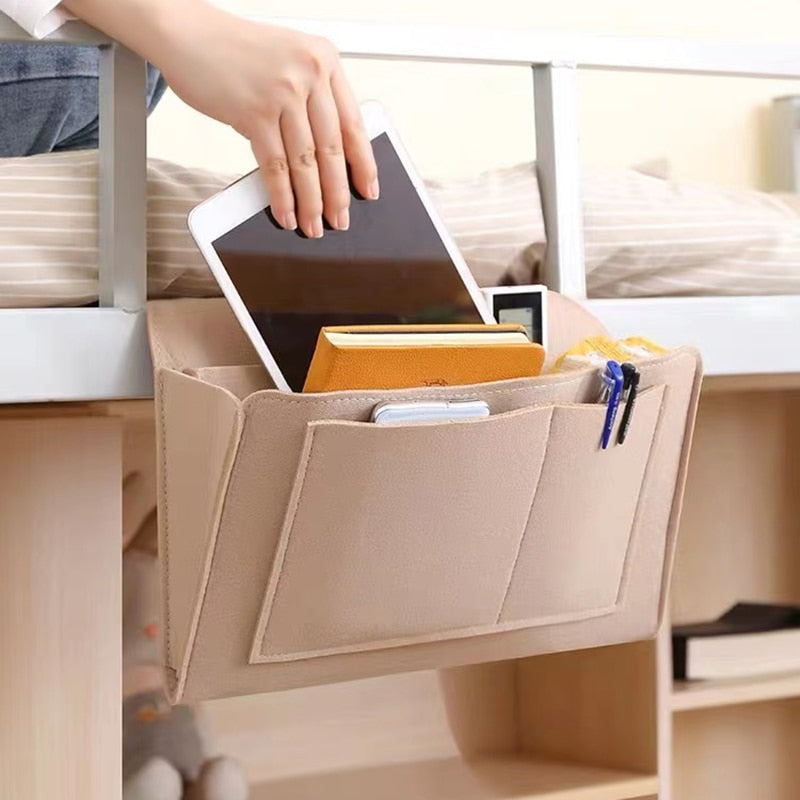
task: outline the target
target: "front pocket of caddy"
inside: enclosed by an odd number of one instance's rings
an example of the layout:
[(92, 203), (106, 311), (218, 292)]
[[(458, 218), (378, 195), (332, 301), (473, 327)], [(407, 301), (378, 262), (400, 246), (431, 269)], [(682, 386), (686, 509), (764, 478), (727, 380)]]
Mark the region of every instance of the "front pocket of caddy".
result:
[[(629, 433), (623, 445), (617, 444), (617, 428), (606, 451), (599, 448), (606, 407), (601, 404), (562, 405), (554, 408), (548, 446), (528, 526), (499, 621), (504, 624), (563, 622), (612, 613), (624, 587), (625, 568), (641, 493), (658, 429), (665, 389), (656, 385), (641, 392), (633, 411)], [(663, 552), (653, 555), (663, 560)]]
[(546, 406), (519, 410), (473, 422), (396, 426), (340, 421), (310, 422), (265, 596), (249, 662), (277, 662), (459, 638), (492, 631), (497, 624), (528, 523), (547, 444), (554, 407)]

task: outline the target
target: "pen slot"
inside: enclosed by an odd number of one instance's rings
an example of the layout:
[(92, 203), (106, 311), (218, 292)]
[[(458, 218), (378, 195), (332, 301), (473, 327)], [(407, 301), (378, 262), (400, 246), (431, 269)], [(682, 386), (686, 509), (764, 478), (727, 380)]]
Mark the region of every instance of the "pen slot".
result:
[(494, 628), (525, 528), (543, 460), (552, 411), (551, 406), (516, 411), (473, 422), (388, 426), (354, 422), (324, 421), (310, 423), (277, 548), (250, 659), (251, 663), (287, 661), (471, 636)]
[(545, 461), (517, 563), (499, 619), (503, 623), (543, 616), (565, 617), (593, 612), (612, 611), (618, 602), (637, 508), (657, 429), (664, 396), (664, 386), (656, 386), (641, 392), (637, 401), (636, 413), (624, 446), (617, 446), (615, 435), (607, 451), (599, 447), (606, 409), (602, 404), (557, 406), (554, 411)]

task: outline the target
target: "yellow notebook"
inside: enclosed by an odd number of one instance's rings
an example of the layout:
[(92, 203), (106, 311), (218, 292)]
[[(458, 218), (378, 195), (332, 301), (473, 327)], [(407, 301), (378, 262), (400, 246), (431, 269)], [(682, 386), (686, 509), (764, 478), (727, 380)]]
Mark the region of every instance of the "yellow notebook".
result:
[(356, 389), (386, 389), (442, 385), (462, 385), (539, 375), (546, 355), (541, 345), (530, 342), (522, 325), (471, 325), (407, 325), (326, 327), (321, 330), (303, 391), (315, 392)]

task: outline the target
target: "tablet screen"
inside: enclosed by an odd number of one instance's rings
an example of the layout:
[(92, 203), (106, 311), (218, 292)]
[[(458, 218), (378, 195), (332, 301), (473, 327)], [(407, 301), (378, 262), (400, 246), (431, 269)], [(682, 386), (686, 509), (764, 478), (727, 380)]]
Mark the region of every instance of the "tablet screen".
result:
[(484, 322), (386, 133), (381, 134), (372, 141), (380, 178), (381, 194), (379, 201), (365, 201), (354, 195), (351, 202), (349, 231), (326, 230), (322, 239), (306, 239), (298, 232), (283, 231), (272, 219), (267, 208), (214, 241), (213, 247), (292, 391), (301, 391), (321, 327), (328, 325), (418, 323), (479, 323)]

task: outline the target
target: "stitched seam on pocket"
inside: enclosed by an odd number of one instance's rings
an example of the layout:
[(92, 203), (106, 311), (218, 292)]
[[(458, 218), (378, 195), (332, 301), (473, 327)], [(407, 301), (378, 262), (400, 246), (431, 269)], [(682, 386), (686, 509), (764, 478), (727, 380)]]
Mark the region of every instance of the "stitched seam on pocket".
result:
[[(288, 398), (287, 393), (265, 394), (275, 390), (261, 390), (250, 395), (242, 402), (248, 405), (274, 404), (278, 403), (318, 405), (322, 407), (332, 405), (358, 405), (369, 402), (374, 403), (385, 401), (388, 395), (377, 396), (321, 397), (308, 400)], [(587, 376), (581, 371), (567, 377), (562, 381), (536, 385), (528, 385), (497, 389), (481, 392), (483, 398), (498, 395), (512, 396), (523, 392), (528, 392), (535, 396), (555, 387), (571, 387), (582, 382)], [(476, 392), (455, 391), (459, 387), (451, 387), (454, 391), (446, 392), (449, 399), (473, 399)], [(427, 398), (431, 395), (419, 391), (397, 390), (409, 393), (402, 395), (404, 400), (412, 401)], [(542, 406), (554, 405), (551, 401), (546, 401)], [(535, 402), (524, 407), (531, 408)], [(562, 373), (566, 376), (570, 373)]]
[[(199, 625), (200, 613), (205, 602), (222, 516), (244, 431), (241, 414), (241, 404), (237, 410), (234, 431), (230, 436), (223, 464), (226, 468), (218, 486), (218, 493), (207, 533), (209, 537), (206, 543), (206, 554), (203, 560), (202, 591), (195, 600), (195, 606), (190, 617), (186, 646), (179, 664), (173, 663), (171, 632), (172, 628), (170, 615), (169, 524), (167, 481), (166, 419), (164, 397), (164, 373), (166, 368), (159, 368), (158, 374), (159, 408), (161, 453), (161, 494), (163, 498), (164, 514), (157, 512), (159, 531), (163, 524), (164, 542), (159, 541), (159, 559), (163, 559), (161, 584), (162, 592), (164, 658), (167, 669), (167, 684), (171, 692), (179, 697), (187, 684), (192, 661), (192, 653)], [(176, 372), (169, 367), (170, 372)]]
[(651, 437), (650, 446), (639, 486), (638, 498), (629, 533), (627, 545), (615, 601), (615, 606), (619, 606), (630, 576), (630, 556), (636, 529), (641, 514), (642, 502), (642, 490), (651, 468), (655, 444), (663, 417), (668, 386), (664, 386), (661, 397), (658, 414), (654, 425)]
[(170, 610), (170, 592), (169, 547), (169, 516), (167, 482), (167, 463), (165, 401), (163, 371), (163, 367), (158, 374), (159, 408), (159, 414), (161, 426), (160, 437), (161, 451), (161, 493), (164, 509), (163, 519), (164, 543), (163, 553), (158, 554), (163, 560), (163, 573), (166, 579), (162, 580), (164, 624), (164, 653), (166, 663), (172, 668)]
[(300, 507), (305, 488), (305, 484), (312, 458), (313, 450), (316, 443), (316, 427), (307, 423), (307, 438), (301, 456), (301, 460), (295, 480), (273, 565), (258, 624), (257, 635), (254, 639), (249, 661), (253, 663), (263, 659), (264, 642), (286, 564), (288, 551), (295, 525), (297, 513)]
[[(289, 394), (272, 390), (259, 390), (241, 401), (245, 409), (252, 405), (281, 403), (296, 404), (308, 403), (311, 407), (318, 405), (323, 407), (327, 405), (356, 405), (368, 402), (379, 402), (387, 399), (386, 393), (380, 396), (318, 397), (307, 395), (302, 399), (292, 398)], [(536, 396), (553, 388), (571, 387), (584, 381), (589, 373), (596, 372), (589, 367), (580, 371), (559, 373), (553, 376), (564, 379), (545, 383), (531, 383), (520, 386), (495, 389), (480, 393), (484, 397), (499, 395), (512, 396), (521, 392), (532, 392), (531, 402), (526, 407), (535, 405)], [(673, 352), (641, 363), (647, 368), (656, 367), (668, 367), (676, 361), (688, 357), (695, 359), (691, 352), (683, 347)], [(398, 390), (406, 400), (426, 399), (431, 396), (420, 391)], [(470, 392), (447, 393), (449, 398), (474, 398), (475, 391)], [(547, 401), (542, 406), (555, 405), (570, 405), (566, 403)], [(536, 377), (518, 380), (536, 381)], [(587, 403), (575, 403), (583, 406)]]
[(207, 533), (208, 538), (205, 544), (205, 556), (203, 561), (202, 586), (191, 615), (185, 655), (181, 666), (183, 686), (188, 684), (193, 661), (194, 648), (210, 584), (220, 531), (234, 473), (238, 465), (239, 450), (244, 439), (244, 430), (247, 423), (247, 418), (242, 423), (242, 414), (240, 406), (236, 413), (235, 435), (231, 436), (223, 464), (225, 468), (218, 489), (217, 495)]
[(257, 658), (252, 660), (251, 665), (296, 661), (329, 656), (350, 654), (412, 646), (418, 646), (461, 639), (497, 634), (567, 623), (579, 622), (613, 614), (616, 610), (616, 605), (598, 608), (515, 620), (496, 625), (491, 623), (479, 626), (452, 628), (437, 632), (374, 640), (311, 650), (304, 650), (277, 652), (266, 655), (259, 654)]
[(503, 596), (495, 621), (495, 625), (499, 625), (507, 600), (513, 579), (515, 575), (533, 510), (544, 465), (546, 461), (550, 445), (552, 424), (555, 411), (555, 406), (550, 409), (550, 414), (546, 438), (546, 442), (539, 465), (536, 481), (532, 491), (528, 514), (522, 530), (520, 536), (516, 553)]

